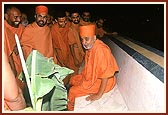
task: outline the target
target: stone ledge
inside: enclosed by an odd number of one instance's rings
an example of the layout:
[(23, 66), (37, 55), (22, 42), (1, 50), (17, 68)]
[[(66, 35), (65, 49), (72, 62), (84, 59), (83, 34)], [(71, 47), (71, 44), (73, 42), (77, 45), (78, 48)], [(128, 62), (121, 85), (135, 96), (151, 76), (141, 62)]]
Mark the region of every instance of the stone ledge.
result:
[[(116, 38), (118, 37), (114, 37), (106, 36), (101, 40), (109, 46), (112, 51), (111, 44), (111, 42), (114, 42), (116, 44), (127, 53), (132, 57), (139, 63), (149, 71), (162, 82), (164, 83), (164, 68), (159, 65), (155, 62), (146, 57), (142, 54), (136, 51), (132, 48), (123, 43)], [(163, 52), (160, 51), (150, 47), (141, 43), (133, 41), (133, 40), (130, 41), (136, 44), (142, 46), (140, 47), (148, 48), (146, 49), (152, 52), (155, 53), (160, 56), (164, 58)]]

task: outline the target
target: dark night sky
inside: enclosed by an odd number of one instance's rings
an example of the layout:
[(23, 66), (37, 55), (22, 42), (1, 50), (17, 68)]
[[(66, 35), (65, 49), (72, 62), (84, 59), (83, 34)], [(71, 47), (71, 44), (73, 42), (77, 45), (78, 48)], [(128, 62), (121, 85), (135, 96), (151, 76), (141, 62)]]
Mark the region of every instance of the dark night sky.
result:
[[(50, 15), (54, 15), (57, 11), (58, 12), (62, 10), (66, 10), (70, 11), (72, 9), (77, 9), (81, 14), (84, 9), (90, 10), (93, 20), (97, 18), (98, 17), (102, 17), (106, 19), (105, 27), (108, 28), (107, 31), (117, 31), (119, 34), (130, 37), (130, 38), (141, 42), (145, 44), (153, 47), (159, 50), (163, 51), (164, 49), (164, 4), (95, 4), (66, 4), (59, 4), (53, 3), (55, 4), (46, 4), (46, 6), (48, 6)], [(29, 19), (30, 22), (34, 21), (34, 9), (37, 4), (16, 4), (14, 5), (20, 9), (20, 10), (28, 15)], [(9, 5), (5, 5), (5, 7), (7, 6)]]

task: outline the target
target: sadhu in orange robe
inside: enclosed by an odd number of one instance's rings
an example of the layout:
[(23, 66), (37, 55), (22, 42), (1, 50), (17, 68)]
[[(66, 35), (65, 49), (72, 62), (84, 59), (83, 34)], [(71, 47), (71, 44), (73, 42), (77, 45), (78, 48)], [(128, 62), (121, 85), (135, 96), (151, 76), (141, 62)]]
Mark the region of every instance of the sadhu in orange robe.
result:
[[(18, 54), (17, 49), (15, 38), (15, 35), (13, 34), (17, 34), (19, 38), (20, 39), (22, 35), (23, 31), (25, 27), (20, 24), (18, 28), (15, 28), (8, 24), (7, 21), (4, 21), (4, 51), (6, 54), (8, 58), (8, 62), (9, 61), (9, 57), (12, 56), (15, 68), (17, 72), (17, 75), (15, 76), (18, 84), (21, 89), (23, 89), (24, 85), (18, 78), (18, 77), (22, 70), (22, 67), (20, 57)], [(14, 52), (16, 51), (17, 53)]]
[(52, 41), (52, 37), (51, 34), (50, 29), (47, 25), (43, 27), (39, 27), (36, 23), (37, 22), (33, 22), (33, 23), (28, 25), (25, 29), (22, 36), (21, 41), (21, 43), (25, 59), (27, 59), (27, 58), (31, 52), (32, 50), (36, 50), (42, 54), (44, 56), (49, 58), (53, 57), (54, 58), (54, 62), (57, 63), (57, 60), (55, 55), (54, 54)]
[(5, 52), (8, 57), (11, 55), (13, 56), (13, 58), (15, 66), (17, 72), (17, 76), (19, 76), (19, 75), (22, 70), (22, 68), (20, 58), (18, 54), (15, 54), (14, 49), (16, 50), (17, 48), (14, 34), (17, 34), (19, 39), (21, 38), (23, 31), (25, 27), (20, 24), (18, 28), (15, 28), (11, 26), (6, 22), (8, 21), (4, 21), (4, 48)]
[(86, 51), (85, 62), (85, 64), (81, 74), (74, 76), (71, 77), (70, 84), (73, 85), (70, 89), (68, 97), (69, 101), (68, 102), (68, 110), (73, 110), (74, 108), (74, 104), (76, 96), (77, 97), (88, 95), (92, 93), (97, 93), (99, 89), (101, 83), (101, 79), (98, 78), (108, 78), (108, 81), (104, 92), (108, 92), (109, 91), (114, 87), (116, 83), (116, 79), (114, 75), (117, 70), (118, 72), (118, 66), (115, 59), (112, 54), (110, 49), (109, 49), (107, 45), (106, 45), (101, 41), (97, 39), (94, 44), (92, 48)]
[(56, 23), (52, 26), (51, 31), (53, 39), (53, 45), (55, 50), (54, 50), (59, 58), (60, 60), (59, 59), (60, 63), (60, 66), (65, 66), (75, 71), (77, 71), (77, 67), (76, 69), (73, 58), (69, 47), (68, 40), (68, 33), (69, 27), (67, 24), (65, 28), (59, 28), (57, 23)]

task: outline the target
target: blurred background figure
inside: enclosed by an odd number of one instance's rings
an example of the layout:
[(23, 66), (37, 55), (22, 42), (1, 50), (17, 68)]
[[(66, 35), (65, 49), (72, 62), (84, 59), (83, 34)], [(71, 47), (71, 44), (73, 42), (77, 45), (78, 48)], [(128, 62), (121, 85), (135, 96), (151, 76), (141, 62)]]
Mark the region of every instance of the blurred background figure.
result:
[(104, 27), (104, 23), (105, 19), (101, 18), (97, 18), (99, 19), (96, 21), (96, 37), (99, 38), (103, 38), (105, 34), (106, 35), (118, 35), (118, 33), (116, 32), (110, 32), (110, 33), (105, 30)]
[(91, 21), (91, 15), (90, 11), (85, 11), (87, 10), (83, 11), (82, 16), (80, 21), (80, 25), (86, 25), (93, 24)]
[(52, 16), (49, 14), (48, 13), (47, 20), (47, 26), (51, 28), (54, 23), (54, 20), (53, 16)]
[(70, 12), (69, 11), (65, 11), (66, 18), (68, 22), (71, 22)]
[(21, 22), (22, 25), (26, 27), (29, 23), (27, 15), (24, 13), (22, 13)]

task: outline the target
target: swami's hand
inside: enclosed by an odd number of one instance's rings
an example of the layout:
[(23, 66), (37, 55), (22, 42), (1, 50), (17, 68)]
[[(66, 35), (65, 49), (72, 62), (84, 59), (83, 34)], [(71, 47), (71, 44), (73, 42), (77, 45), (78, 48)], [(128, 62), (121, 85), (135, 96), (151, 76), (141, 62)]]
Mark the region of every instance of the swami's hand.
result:
[(89, 95), (87, 98), (86, 96), (86, 101), (94, 101), (99, 99), (103, 96), (101, 95), (96, 94), (93, 94)]

